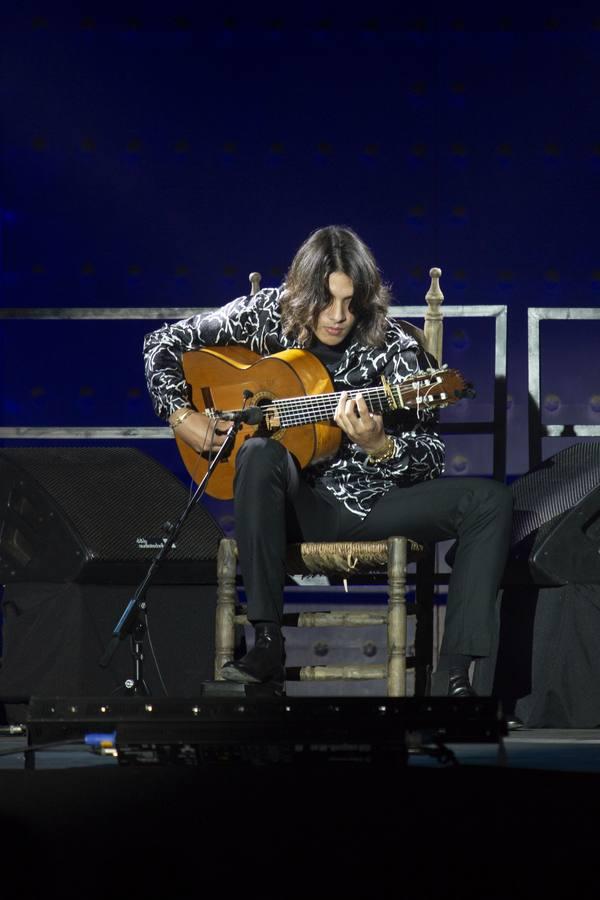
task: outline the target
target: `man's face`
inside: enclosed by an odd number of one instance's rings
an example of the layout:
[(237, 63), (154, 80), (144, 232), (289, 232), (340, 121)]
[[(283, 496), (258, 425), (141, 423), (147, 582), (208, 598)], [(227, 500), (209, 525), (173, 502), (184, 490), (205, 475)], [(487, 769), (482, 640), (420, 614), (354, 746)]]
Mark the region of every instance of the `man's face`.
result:
[(324, 344), (331, 346), (335, 346), (343, 342), (354, 326), (356, 319), (355, 315), (349, 310), (353, 295), (353, 283), (351, 278), (340, 272), (329, 275), (328, 284), (331, 301), (329, 305), (320, 312), (313, 330), (317, 338)]

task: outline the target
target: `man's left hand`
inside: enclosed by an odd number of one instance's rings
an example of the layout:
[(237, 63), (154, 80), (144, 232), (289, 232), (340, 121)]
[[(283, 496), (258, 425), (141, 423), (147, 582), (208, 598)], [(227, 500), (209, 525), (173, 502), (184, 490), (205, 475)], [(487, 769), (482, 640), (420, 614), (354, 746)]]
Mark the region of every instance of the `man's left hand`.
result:
[(350, 399), (347, 392), (342, 392), (336, 410), (334, 418), (337, 425), (348, 435), (349, 439), (367, 453), (371, 454), (382, 450), (386, 442), (382, 416), (370, 412), (361, 393)]

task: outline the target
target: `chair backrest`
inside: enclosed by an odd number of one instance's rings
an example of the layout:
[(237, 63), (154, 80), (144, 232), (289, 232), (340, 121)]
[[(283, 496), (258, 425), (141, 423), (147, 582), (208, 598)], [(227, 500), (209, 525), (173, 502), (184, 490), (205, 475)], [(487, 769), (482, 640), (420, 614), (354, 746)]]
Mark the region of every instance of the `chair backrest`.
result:
[(412, 323), (405, 320), (399, 320), (404, 330), (416, 339), (423, 350), (429, 355), (436, 366), (442, 363), (443, 329), (443, 316), (440, 308), (444, 297), (439, 285), (439, 280), (442, 274), (441, 269), (435, 267), (430, 270), (431, 283), (425, 298), (427, 306), (424, 313), (424, 329), (419, 328)]
[(433, 356), (428, 349), (428, 341), (424, 330), (416, 326), (407, 320), (399, 319), (395, 321), (398, 321), (402, 328), (409, 336), (414, 337), (417, 341), (421, 349), (425, 351), (428, 355)]

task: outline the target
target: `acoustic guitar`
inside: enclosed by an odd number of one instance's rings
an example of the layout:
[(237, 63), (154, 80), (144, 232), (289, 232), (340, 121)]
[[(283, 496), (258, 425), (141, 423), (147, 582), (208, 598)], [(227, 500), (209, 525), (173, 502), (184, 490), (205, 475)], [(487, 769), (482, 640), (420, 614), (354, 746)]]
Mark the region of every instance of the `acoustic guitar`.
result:
[[(190, 388), (193, 408), (216, 420), (223, 413), (232, 414), (241, 409), (246, 397), (245, 408), (258, 406), (262, 414), (259, 425), (243, 424), (227, 459), (217, 466), (207, 486), (207, 494), (219, 499), (232, 499), (236, 455), (243, 441), (255, 435), (263, 435), (279, 441), (296, 457), (301, 468), (334, 455), (340, 446), (342, 431), (332, 420), (339, 400), (326, 367), (309, 351), (293, 349), (263, 357), (242, 346), (208, 347), (183, 354), (183, 369)], [(395, 409), (426, 409), (448, 405), (470, 394), (470, 387), (457, 370), (443, 368), (416, 373), (393, 385), (383, 378), (381, 386), (348, 391), (350, 398), (361, 392), (370, 411), (378, 414)], [(199, 454), (180, 439), (174, 431), (178, 447), (185, 465), (193, 480), (200, 481), (209, 466), (209, 454)]]

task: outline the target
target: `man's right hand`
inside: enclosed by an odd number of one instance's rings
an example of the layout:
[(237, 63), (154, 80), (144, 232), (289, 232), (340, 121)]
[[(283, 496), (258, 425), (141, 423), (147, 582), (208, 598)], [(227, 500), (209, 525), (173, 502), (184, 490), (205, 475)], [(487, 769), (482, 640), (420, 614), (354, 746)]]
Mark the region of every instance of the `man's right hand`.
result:
[[(220, 420), (212, 419), (202, 413), (194, 411), (190, 415), (186, 415), (185, 420), (181, 422), (174, 431), (177, 436), (198, 453), (214, 452), (224, 443), (230, 423)], [(182, 415), (182, 410), (178, 410), (169, 417), (169, 423), (176, 422)]]

